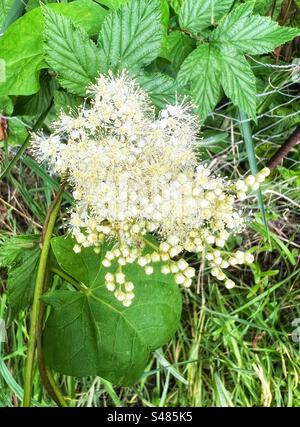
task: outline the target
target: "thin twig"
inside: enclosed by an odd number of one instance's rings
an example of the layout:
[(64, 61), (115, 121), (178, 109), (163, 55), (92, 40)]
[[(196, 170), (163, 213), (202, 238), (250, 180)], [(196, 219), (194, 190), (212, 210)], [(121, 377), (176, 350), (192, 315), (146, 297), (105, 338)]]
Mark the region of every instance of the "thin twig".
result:
[(270, 170), (272, 170), (278, 166), (282, 161), (289, 151), (300, 142), (300, 126), (298, 126), (286, 141), (275, 154), (268, 163), (267, 166)]

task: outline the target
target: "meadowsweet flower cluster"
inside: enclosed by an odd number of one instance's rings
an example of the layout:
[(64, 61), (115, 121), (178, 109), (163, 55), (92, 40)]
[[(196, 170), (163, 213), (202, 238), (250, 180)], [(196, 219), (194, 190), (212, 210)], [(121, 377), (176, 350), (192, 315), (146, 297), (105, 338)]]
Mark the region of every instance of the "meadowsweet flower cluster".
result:
[[(70, 230), (76, 241), (74, 251), (79, 253), (82, 247), (94, 247), (97, 252), (105, 239), (113, 239), (114, 248), (106, 254), (102, 264), (108, 269), (113, 265), (119, 265), (115, 273), (108, 271), (105, 277), (107, 289), (115, 294), (116, 298), (126, 306), (130, 305), (134, 296), (134, 284), (126, 279), (124, 268), (127, 264), (136, 263), (144, 269), (145, 274), (152, 275), (155, 263), (162, 262), (161, 273), (174, 275), (177, 283), (189, 288), (196, 271), (180, 256), (185, 251), (205, 254), (212, 273), (230, 289), (234, 284), (223, 271), (230, 266), (252, 262), (252, 255), (238, 251), (228, 256), (223, 248), (230, 235), (242, 229), (243, 221), (238, 201), (245, 200), (247, 190), (255, 190), (268, 174), (268, 170), (264, 169), (257, 175), (233, 182), (213, 174), (208, 165), (199, 165), (195, 150), (198, 132), (197, 119), (191, 112), (190, 106), (183, 104), (169, 105), (156, 117), (154, 109), (147, 95), (125, 72), (116, 77), (102, 74), (89, 91), (92, 101), (84, 104), (76, 113), (70, 114), (61, 113), (58, 119), (53, 125), (53, 133), (49, 136), (33, 134), (33, 148), (36, 158), (41, 161), (47, 161), (52, 170), (60, 174), (66, 174), (73, 189), (73, 196), (76, 202), (70, 216)], [(152, 253), (144, 255), (148, 233), (155, 233), (160, 242), (157, 247), (148, 242), (154, 248)]]

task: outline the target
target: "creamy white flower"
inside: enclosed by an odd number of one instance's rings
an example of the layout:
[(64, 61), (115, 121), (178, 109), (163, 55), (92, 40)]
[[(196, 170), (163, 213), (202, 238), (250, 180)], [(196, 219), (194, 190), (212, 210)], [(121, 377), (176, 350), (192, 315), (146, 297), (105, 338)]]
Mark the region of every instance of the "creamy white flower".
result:
[[(222, 249), (230, 235), (243, 227), (243, 219), (237, 204), (237, 198), (243, 199), (246, 190), (257, 188), (269, 172), (265, 169), (256, 176), (249, 176), (245, 181), (239, 180), (235, 183), (213, 174), (208, 165), (198, 165), (195, 149), (198, 139), (197, 117), (191, 113), (191, 106), (183, 104), (169, 105), (157, 116), (147, 94), (124, 72), (118, 76), (101, 75), (89, 91), (93, 101), (86, 101), (75, 115), (62, 113), (53, 125), (53, 133), (49, 136), (38, 134), (33, 135), (33, 148), (36, 158), (41, 161), (46, 161), (54, 172), (67, 175), (73, 190), (73, 195), (76, 202), (70, 216), (70, 230), (77, 242), (73, 249), (78, 253), (81, 247), (93, 246), (97, 252), (105, 238), (110, 237), (115, 241), (115, 248), (107, 253), (101, 264), (107, 268), (118, 264), (118, 273), (106, 275), (106, 286), (124, 305), (130, 306), (133, 296), (131, 282), (127, 282), (122, 267), (135, 261), (149, 275), (154, 272), (152, 264), (161, 261), (168, 263), (162, 269), (163, 274), (176, 273), (176, 282), (188, 287), (195, 272), (183, 259), (177, 262), (171, 260), (185, 250), (198, 253), (207, 250), (207, 259), (213, 270), (213, 274), (231, 288), (232, 284), (221, 269), (233, 265), (251, 261), (254, 257), (237, 254), (226, 258), (223, 251), (217, 257), (213, 251), (214, 245)], [(154, 255), (144, 256), (145, 238), (148, 232), (155, 232), (161, 242)]]

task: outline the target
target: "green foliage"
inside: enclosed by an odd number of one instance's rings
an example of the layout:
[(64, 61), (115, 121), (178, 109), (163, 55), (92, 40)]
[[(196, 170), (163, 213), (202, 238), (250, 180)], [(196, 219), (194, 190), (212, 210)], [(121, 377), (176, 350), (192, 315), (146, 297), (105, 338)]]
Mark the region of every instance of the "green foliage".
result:
[[(6, 81), (0, 84), (0, 96), (11, 95), (30, 95), (36, 93), (39, 89), (39, 71), (43, 68), (47, 67), (44, 57), (43, 44), (43, 37), (44, 21), (41, 8), (35, 8), (14, 22), (0, 39), (0, 46), (1, 58), (5, 61)], [(80, 26), (91, 35), (97, 33), (107, 12), (97, 4), (90, 0), (77, 0), (70, 3), (61, 3), (49, 4), (48, 7), (71, 19), (76, 24)]]
[[(264, 17), (252, 14), (254, 2), (247, 2), (235, 8), (221, 21), (219, 26), (211, 33), (208, 44), (201, 45), (186, 58), (182, 65), (178, 75), (179, 84), (189, 84), (191, 96), (197, 104), (200, 117), (204, 120), (209, 112), (213, 110), (219, 98), (220, 81), (225, 93), (233, 102), (237, 106), (252, 118), (256, 119), (256, 96), (255, 77), (243, 53), (256, 54), (269, 52), (279, 45), (292, 39), (299, 34), (299, 29), (281, 27), (269, 17)], [(202, 19), (198, 19), (204, 8), (208, 7), (209, 2), (197, 1), (197, 7), (193, 7), (194, 2), (187, 0), (181, 8), (180, 19), (181, 26), (196, 34), (208, 26), (208, 21), (203, 19), (209, 15), (202, 14)], [(221, 1), (217, 3), (221, 11), (226, 2)], [(221, 82), (219, 79), (221, 72)]]
[(20, 235), (15, 237), (5, 239), (0, 246), (0, 267), (4, 267), (8, 269), (7, 288), (12, 316), (15, 317), (19, 311), (24, 309), (30, 304), (32, 299), (38, 260), (40, 251), (38, 243), (39, 243), (39, 235)]
[(70, 92), (76, 95), (85, 96), (87, 86), (94, 80), (98, 73), (100, 66), (100, 59), (98, 50), (93, 41), (89, 39), (88, 33), (81, 29), (74, 27), (71, 20), (62, 16), (47, 8), (44, 13), (46, 21), (45, 40), (45, 45), (46, 61), (53, 70), (58, 73), (58, 78), (61, 85)]
[(161, 20), (162, 30), (163, 34), (161, 46), (161, 50), (162, 50), (168, 46), (168, 32), (169, 26), (170, 12), (169, 5), (167, 0), (160, 0)]
[[(170, 77), (176, 77), (182, 89), (188, 91), (203, 122), (221, 98), (221, 87), (234, 104), (255, 120), (256, 114), (256, 96), (255, 77), (243, 54), (260, 54), (268, 52), (298, 35), (300, 30), (293, 28), (281, 27), (269, 17), (253, 15), (253, 8), (260, 11), (259, 4), (249, 1), (235, 7), (232, 0), (187, 0), (183, 2), (162, 0), (108, 0), (98, 1), (99, 6), (90, 0), (77, 0), (70, 3), (53, 4), (49, 3), (45, 9), (46, 25), (40, 7), (36, 7), (12, 24), (0, 41), (2, 56), (6, 63), (6, 81), (0, 84), (0, 96), (35, 94), (39, 89), (39, 71), (48, 66), (57, 74), (60, 85), (71, 94), (84, 97), (87, 87), (97, 77), (98, 73), (110, 70), (116, 73), (125, 68), (136, 77), (143, 71), (139, 81), (152, 92), (151, 96), (158, 109), (175, 98), (175, 92), (179, 87)], [(39, 99), (44, 97), (43, 87), (38, 96), (25, 102), (25, 114), (46, 106), (46, 100), (43, 106), (39, 104)], [(174, 18), (170, 21), (169, 5), (179, 14), (178, 19), (181, 29), (176, 26)], [(98, 47), (89, 37), (98, 34)], [(144, 71), (156, 71), (155, 76), (150, 76)], [(169, 66), (157, 60), (160, 55)], [(53, 93), (47, 98), (48, 106)], [(23, 38), (17, 38), (22, 32)]]
[(106, 17), (101, 29), (99, 37), (100, 52), (101, 58), (101, 71), (106, 72), (110, 69), (116, 72), (121, 69), (126, 68), (131, 71), (135, 71), (153, 61), (159, 54), (161, 47), (163, 34), (161, 20), (161, 8), (159, 0), (132, 0), (132, 1)]
[(168, 35), (167, 42), (167, 47), (163, 52), (161, 56), (167, 59), (172, 63), (173, 69), (176, 73), (178, 71), (182, 63), (189, 53), (191, 53), (194, 48), (195, 43), (189, 36), (179, 31), (173, 31)]
[(11, 98), (10, 98), (6, 96), (2, 96), (4, 97), (0, 97), (0, 113), (3, 115), (11, 115), (14, 107)]
[(57, 81), (49, 76), (42, 73), (40, 80), (40, 90), (36, 94), (29, 96), (19, 96), (14, 109), (14, 114), (22, 116), (38, 116), (42, 114), (49, 106), (52, 100), (55, 89), (57, 89), (58, 85)]
[(251, 10), (248, 3), (239, 7), (229, 14), (213, 33), (213, 40), (217, 42), (220, 46), (233, 47), (245, 53), (254, 54), (260, 54), (269, 52), (273, 50), (278, 46), (283, 44), (292, 39), (300, 34), (300, 30), (295, 28), (281, 27), (269, 17), (264, 17), (251, 14)]
[(205, 118), (210, 111), (212, 111), (218, 100), (220, 95), (220, 80), (222, 68), (221, 60), (223, 59), (217, 49), (207, 44), (201, 45), (190, 54), (183, 63), (178, 74), (178, 81), (181, 86), (190, 85), (190, 93), (197, 106), (197, 110), (201, 118)]
[(282, 3), (281, 1), (267, 0), (255, 0), (254, 12), (261, 15), (270, 15), (270, 13), (272, 13), (272, 17), (273, 19), (277, 19), (280, 13)]
[(129, 1), (127, 0), (97, 0), (97, 4), (98, 3), (105, 6), (109, 8), (109, 9), (116, 10), (121, 6), (127, 3)]
[(241, 108), (241, 110), (248, 114), (250, 117), (255, 118), (256, 114), (256, 94), (255, 77), (248, 62), (244, 56), (233, 48), (227, 49), (223, 48), (221, 52), (222, 54), (222, 64), (221, 83), (225, 93), (233, 102), (233, 103)]
[(76, 110), (77, 106), (78, 108), (82, 102), (82, 98), (75, 96), (64, 91), (55, 90), (54, 95), (54, 104), (56, 112), (59, 113), (60, 111), (64, 111), (66, 113)]
[(10, 118), (9, 122), (8, 123), (8, 136), (6, 142), (10, 145), (18, 145), (23, 143), (27, 137), (28, 135), (28, 131), (25, 125), (22, 123), (20, 118), (14, 117), (16, 118)]
[(198, 33), (219, 21), (230, 8), (234, 0), (185, 0), (182, 5), (179, 16), (180, 27), (192, 33), (196, 34)]
[[(181, 311), (181, 299), (179, 290), (171, 275), (164, 276), (160, 272), (161, 264), (157, 266), (153, 277), (149, 278), (138, 265), (129, 265), (124, 268), (126, 275), (135, 285), (135, 298), (131, 306), (126, 308), (105, 288), (104, 279), (107, 270), (102, 268), (101, 261), (110, 245), (104, 244), (100, 254), (96, 255), (92, 248), (83, 249), (79, 255), (72, 252), (74, 241), (69, 237), (52, 238), (52, 249), (59, 267), (79, 283), (81, 283), (82, 291), (58, 290), (45, 295), (43, 300), (53, 308), (46, 324), (44, 335), (45, 357), (50, 367), (57, 371), (68, 375), (81, 377), (98, 375), (116, 384), (131, 385), (139, 379), (147, 363), (149, 352), (161, 346), (171, 338), (177, 328)], [(113, 265), (109, 271), (115, 271), (118, 265)]]
[(0, 28), (1, 28), (9, 11), (12, 6), (14, 2), (14, 0), (1, 0), (0, 5)]
[(174, 79), (168, 76), (161, 73), (142, 73), (137, 77), (138, 83), (142, 86), (144, 90), (148, 92), (152, 102), (156, 107), (160, 109), (164, 108), (166, 104), (172, 104), (176, 102), (176, 98), (180, 89)]
[(26, 6), (26, 11), (30, 11), (37, 7), (41, 6), (41, 4), (45, 4), (54, 3), (57, 1), (55, 0), (28, 0), (28, 2)]

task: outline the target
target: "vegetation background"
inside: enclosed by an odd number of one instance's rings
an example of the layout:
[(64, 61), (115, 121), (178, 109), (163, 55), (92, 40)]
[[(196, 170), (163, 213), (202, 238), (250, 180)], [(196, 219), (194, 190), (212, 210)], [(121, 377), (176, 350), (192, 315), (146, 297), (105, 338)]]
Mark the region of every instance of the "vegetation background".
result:
[[(231, 245), (251, 249), (255, 257), (253, 268), (235, 270), (236, 288), (227, 291), (202, 269), (195, 287), (183, 292), (184, 307), (181, 325), (176, 335), (168, 345), (154, 353), (140, 382), (130, 388), (117, 388), (101, 378), (78, 379), (56, 376), (71, 406), (300, 406), (300, 346), (296, 332), (300, 311), (300, 232), (300, 167), (299, 146), (290, 143), (290, 150), (281, 157), (270, 178), (263, 185), (262, 194), (254, 194), (249, 200), (254, 219), (244, 234), (232, 240)], [(2, 159), (2, 175), (0, 185), (0, 242), (20, 234), (40, 234), (53, 195), (59, 184), (56, 177), (48, 175), (46, 167), (35, 162), (28, 149), (28, 131), (37, 124), (46, 130), (58, 111), (66, 105), (78, 105), (81, 88), (70, 90), (68, 76), (58, 79), (62, 71), (56, 69), (59, 61), (48, 52), (47, 67), (41, 65), (39, 53), (42, 28), (34, 27), (29, 18), (9, 46), (0, 43), (0, 58), (7, 48), (14, 56), (11, 61), (10, 92), (0, 83), (0, 155)], [(249, 105), (249, 99), (240, 99), (233, 94), (218, 93), (215, 102), (200, 107), (199, 116), (202, 121), (201, 157), (214, 163), (215, 170), (230, 177), (238, 177), (266, 166), (281, 146), (294, 134), (299, 142), (300, 112), (299, 108), (300, 56), (299, 36), (266, 54), (247, 54), (246, 59), (255, 77), (256, 89), (252, 87), (249, 97), (257, 99), (246, 112), (244, 106)], [(20, 256), (15, 269), (9, 271), (0, 251), (0, 317), (7, 323), (7, 341), (0, 343), (0, 406), (18, 406), (23, 394), (22, 386), (28, 327), (27, 293), (15, 284), (29, 285), (34, 275), (37, 257), (27, 252)], [(158, 108), (165, 99), (173, 101), (175, 78), (184, 60), (199, 41), (187, 31), (178, 31), (178, 16), (182, 0), (163, 1), (166, 24), (165, 44), (159, 57), (145, 64), (145, 73), (160, 73), (161, 80), (154, 82), (143, 77)], [(300, 28), (300, 2), (296, 0), (256, 0), (254, 10), (256, 15), (272, 17), (272, 22)], [(0, 23), (2, 33), (39, 7), (39, 1), (0, 0)], [(34, 378), (35, 405), (50, 406), (55, 404), (44, 391), (37, 371)], [(34, 42), (35, 55), (26, 63), (17, 63), (18, 50), (26, 49)], [(90, 17), (79, 22), (95, 41), (95, 24)], [(123, 1), (98, 0), (105, 11), (117, 8)], [(57, 235), (65, 231), (62, 213), (56, 229)], [(230, 5), (226, 14), (246, 1), (227, 1)], [(250, 88), (247, 82), (237, 89), (241, 97)], [(65, 193), (63, 206), (65, 211), (71, 202), (69, 194)], [(15, 314), (8, 305), (9, 297), (14, 301)], [(192, 265), (199, 266), (199, 260), (190, 259)]]

